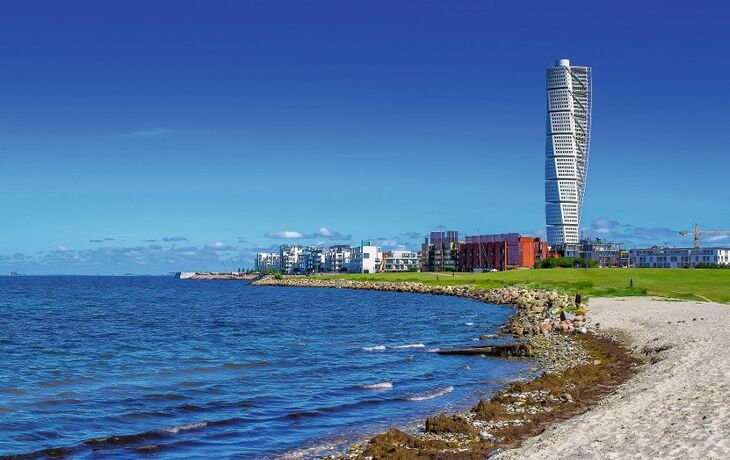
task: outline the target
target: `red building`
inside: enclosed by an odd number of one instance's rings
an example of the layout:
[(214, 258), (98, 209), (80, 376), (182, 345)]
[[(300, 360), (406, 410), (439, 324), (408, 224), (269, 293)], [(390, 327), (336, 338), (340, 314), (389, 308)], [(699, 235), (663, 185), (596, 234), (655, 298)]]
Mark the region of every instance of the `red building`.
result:
[(501, 271), (518, 268), (533, 268), (536, 263), (548, 257), (548, 244), (535, 237), (521, 236), (517, 234), (498, 234), (496, 235), (483, 235), (467, 236), (465, 242), (460, 244), (459, 249), (457, 270), (464, 272), (497, 270)]

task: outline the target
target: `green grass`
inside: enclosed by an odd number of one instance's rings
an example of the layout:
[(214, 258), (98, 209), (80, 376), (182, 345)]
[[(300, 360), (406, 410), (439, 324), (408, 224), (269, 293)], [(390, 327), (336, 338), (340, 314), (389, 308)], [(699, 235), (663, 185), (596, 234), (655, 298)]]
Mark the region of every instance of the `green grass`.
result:
[[(730, 303), (730, 270), (694, 269), (557, 269), (522, 270), (488, 273), (391, 273), (365, 274), (329, 275), (336, 277), (359, 280), (382, 281), (413, 281), (437, 285), (473, 285), (484, 288), (491, 288), (509, 285), (515, 285), (533, 288), (556, 289), (570, 293), (580, 292), (586, 297), (640, 296), (645, 295), (680, 299), (703, 300)], [(631, 277), (634, 281), (634, 288), (629, 288)]]

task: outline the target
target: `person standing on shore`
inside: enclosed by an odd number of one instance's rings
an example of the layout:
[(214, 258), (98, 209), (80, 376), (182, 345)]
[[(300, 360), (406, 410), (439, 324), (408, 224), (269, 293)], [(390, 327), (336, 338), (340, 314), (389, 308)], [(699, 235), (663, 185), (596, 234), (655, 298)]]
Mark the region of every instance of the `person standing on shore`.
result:
[(575, 298), (575, 303), (576, 307), (580, 308), (582, 301), (582, 297), (580, 293), (581, 292), (577, 292)]

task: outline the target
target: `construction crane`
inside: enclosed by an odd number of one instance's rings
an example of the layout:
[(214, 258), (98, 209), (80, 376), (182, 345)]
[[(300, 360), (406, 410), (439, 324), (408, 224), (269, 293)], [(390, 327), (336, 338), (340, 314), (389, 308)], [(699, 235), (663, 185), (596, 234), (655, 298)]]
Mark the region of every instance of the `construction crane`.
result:
[(679, 235), (684, 236), (694, 235), (694, 248), (700, 248), (700, 235), (730, 235), (730, 230), (721, 230), (717, 231), (707, 230), (699, 230), (698, 224), (694, 224), (694, 231), (679, 231)]

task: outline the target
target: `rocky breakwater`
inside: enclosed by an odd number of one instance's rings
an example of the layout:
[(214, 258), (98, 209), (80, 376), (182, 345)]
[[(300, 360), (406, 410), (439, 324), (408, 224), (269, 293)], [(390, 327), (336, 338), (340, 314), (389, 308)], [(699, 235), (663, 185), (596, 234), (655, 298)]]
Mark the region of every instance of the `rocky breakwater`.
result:
[[(277, 277), (268, 275), (254, 281), (253, 285), (307, 287), (357, 289), (459, 296), (482, 302), (512, 306), (516, 311), (509, 323), (503, 327), (503, 331), (527, 340), (531, 337), (548, 336), (555, 332), (567, 333), (572, 332), (587, 333), (591, 328), (585, 305), (576, 305), (574, 298), (567, 294), (548, 290), (536, 290), (512, 286), (489, 289), (483, 289), (472, 286), (453, 286), (431, 285), (415, 282), (392, 282), (360, 281), (349, 279), (314, 276), (289, 276)], [(538, 340), (536, 347), (542, 346)]]

